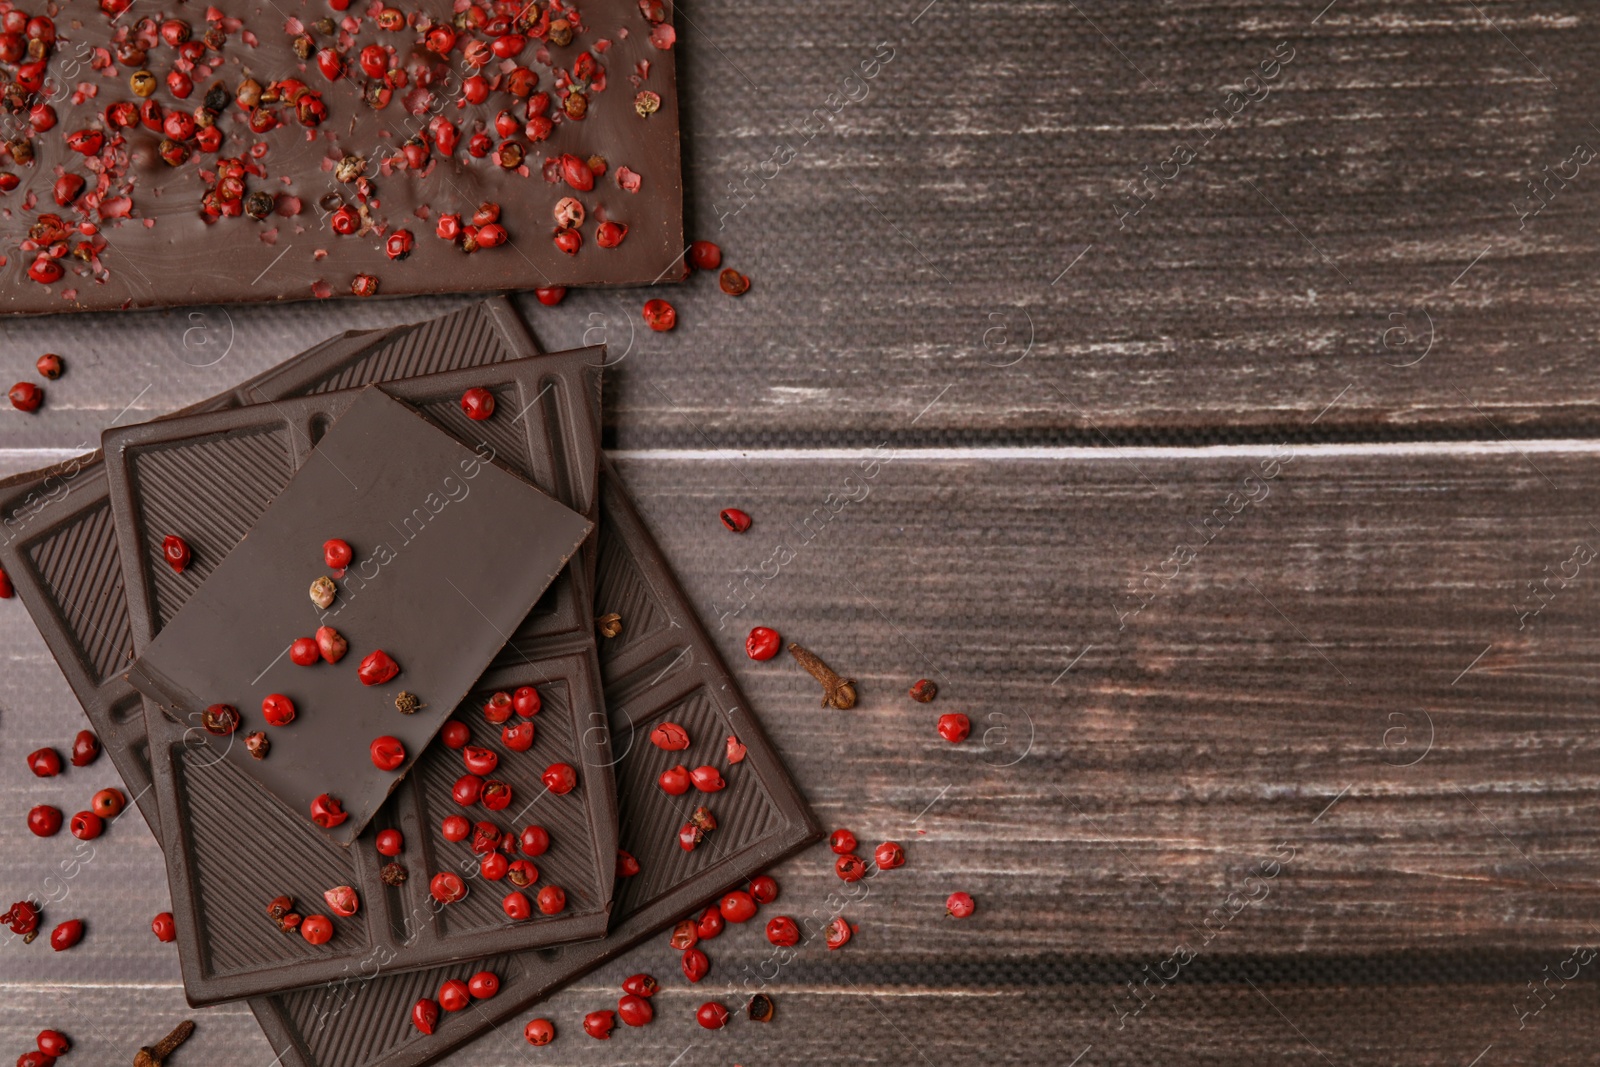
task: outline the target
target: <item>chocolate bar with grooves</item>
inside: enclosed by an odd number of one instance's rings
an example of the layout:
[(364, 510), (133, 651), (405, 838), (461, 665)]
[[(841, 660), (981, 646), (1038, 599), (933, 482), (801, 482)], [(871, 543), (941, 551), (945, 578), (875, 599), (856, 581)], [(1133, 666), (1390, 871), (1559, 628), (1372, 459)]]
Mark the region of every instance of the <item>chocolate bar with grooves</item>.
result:
[[(533, 613), (511, 640), (523, 661), (489, 670), (479, 686), (538, 684), (551, 698), (530, 753), (510, 753), (477, 714), (476, 742), (501, 754), (499, 776), (533, 807), (527, 819), (550, 822), (554, 844), (539, 864), (543, 884), (559, 884), (568, 894), (564, 912), (511, 925), (498, 904), (510, 887), (472, 879), (468, 899), (441, 911), (430, 906), (427, 877), (470, 855), (468, 844), (443, 842), (439, 827), (443, 815), (460, 813), (496, 821), (493, 813), (459, 809), (449, 801), (450, 785), (465, 769), (458, 753), (430, 746), (415, 777), (402, 783), (391, 801), (390, 816), (409, 842), (402, 860), (417, 875), (398, 889), (384, 885), (370, 827), (348, 851), (330, 843), (300, 812), (288, 810), (234, 764), (191, 744), (195, 729), (145, 705), (151, 760), (163, 828), (175, 844), (165, 850), (186, 993), (196, 1006), (342, 977), (366, 965), (414, 969), (504, 950), (599, 937), (606, 927), (615, 831), (615, 796), (604, 732), (591, 729), (602, 704), (588, 613), (587, 568), (568, 567), (554, 587), (554, 611)], [(108, 431), (106, 460), (134, 644), (183, 603), (244, 536), (297, 466), (314, 460), (312, 439), (360, 398), (362, 389), (342, 390)], [(583, 350), (398, 380), (381, 387), (469, 447), (487, 439), (506, 466), (592, 516), (599, 429), (593, 370), (604, 358), (600, 349)], [(322, 889), (353, 885), (364, 904), (328, 944), (314, 947), (281, 933), (247, 901), (288, 893), (304, 915), (315, 912)], [(563, 797), (545, 794), (532, 763), (570, 762), (580, 768), (579, 789)], [(487, 386), (501, 398), (499, 417), (480, 424), (462, 414), (458, 398), (469, 386)], [(181, 576), (161, 563), (160, 540), (169, 529), (184, 529), (195, 556)], [(264, 840), (275, 844), (262, 854), (253, 845)]]
[[(643, 911), (626, 892), (615, 900), (611, 933), (601, 941), (491, 958), (474, 965), (439, 968), (409, 976), (385, 973), (376, 983), (357, 978), (248, 1001), (285, 1065), (296, 1067), (416, 1067), (439, 1058), (703, 905), (737, 883), (819, 838), (822, 832), (791, 781), (775, 761), (770, 802), (780, 817), (758, 843), (706, 873), (692, 872), (652, 892), (652, 906)], [(602, 472), (601, 551), (609, 559), (598, 583), (597, 611), (609, 606), (624, 616), (623, 634), (602, 646), (602, 670), (608, 681), (619, 666), (647, 686), (654, 674), (642, 673), (659, 641), (648, 647), (639, 641), (651, 617), (680, 621), (687, 644), (705, 651), (707, 673), (725, 680), (712, 691), (738, 694), (643, 523), (634, 512), (613, 471)], [(449, 359), (487, 362), (510, 357), (492, 345), (463, 344), (461, 338), (478, 336), (477, 320), (516, 315), (501, 301), (491, 301), (439, 319), (355, 341), (348, 337), (322, 344), (263, 377), (270, 382), (254, 400), (338, 385), (362, 384), (392, 373), (418, 373), (435, 368), (429, 361)], [(407, 1022), (410, 1003), (449, 977), (464, 977), (482, 966), (506, 979), (487, 1022), (449, 1017), (434, 1035), (423, 1038)], [(73, 686), (101, 737), (122, 737), (124, 744), (113, 752), (126, 783), (148, 782), (148, 770), (141, 762), (142, 718), (134, 714), (119, 734), (105, 710), (112, 705), (76, 682)], [(18, 588), (63, 667), (76, 660), (80, 640), (67, 623), (78, 612), (55, 605), (43, 592)], [(637, 776), (619, 776), (619, 793), (646, 798), (656, 788), (649, 768), (636, 764)], [(39, 478), (11, 480), (13, 501), (41, 492)], [(659, 588), (645, 581), (629, 561), (635, 554), (644, 557), (661, 577)], [(753, 719), (740, 739), (752, 750), (770, 750)], [(10, 544), (0, 544), (0, 563), (14, 572), (17, 558)], [(91, 588), (90, 596), (107, 600), (108, 592)], [(159, 838), (161, 828), (146, 814)], [(716, 847), (714, 834), (703, 847)]]

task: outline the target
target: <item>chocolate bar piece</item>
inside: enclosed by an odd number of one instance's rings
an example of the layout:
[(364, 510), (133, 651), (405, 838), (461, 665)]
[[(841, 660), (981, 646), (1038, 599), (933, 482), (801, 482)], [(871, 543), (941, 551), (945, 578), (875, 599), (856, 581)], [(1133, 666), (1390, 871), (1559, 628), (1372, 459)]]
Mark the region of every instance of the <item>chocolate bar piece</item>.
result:
[[(623, 630), (603, 646), (603, 668), (613, 722), (640, 723), (676, 713), (686, 683), (697, 698), (684, 707), (711, 707), (738, 721), (737, 735), (764, 772), (760, 778), (731, 777), (724, 798), (741, 796), (742, 833), (755, 835), (754, 841), (710, 836), (689, 858), (716, 859), (708, 868), (647, 865), (617, 893), (611, 932), (601, 941), (492, 957), (479, 962), (407, 974), (388, 972), (370, 981), (363, 976), (249, 1001), (284, 1064), (296, 1067), (399, 1067), (430, 1062), (527, 1008), (537, 1000), (633, 946), (739, 882), (820, 837), (818, 826), (750, 714), (652, 538), (630, 506), (614, 474), (603, 471), (598, 610), (614, 610), (623, 616)], [(509, 357), (507, 350), (482, 343), (472, 322), (510, 314), (495, 300), (444, 319), (403, 329), (357, 351), (320, 346), (269, 375), (251, 391), (262, 400), (380, 380), (386, 375), (425, 372), (434, 358), (488, 362)], [(98, 573), (92, 553), (43, 588), (17, 587), (58, 658), (69, 664), (84, 643), (82, 606), (106, 597), (105, 582), (81, 576), (106, 573), (102, 554)], [(463, 977), (485, 967), (505, 978), (500, 995), (475, 1012), (446, 1018), (435, 1034), (424, 1038), (403, 1017), (417, 997), (434, 994), (444, 978)], [(651, 762), (634, 758), (618, 766), (617, 787), (630, 812), (664, 805)], [(130, 786), (149, 777), (140, 769), (137, 714), (128, 720), (118, 764)], [(84, 688), (67, 673), (103, 739), (117, 727), (93, 688)], [(623, 847), (643, 858), (651, 838), (635, 838), (632, 818), (623, 829)], [(72, 525), (69, 518), (48, 531), (33, 527), (28, 542), (45, 545)], [(19, 559), (13, 544), (0, 543), (0, 564), (12, 570)], [(14, 489), (12, 500), (43, 492), (40, 478)], [(639, 667), (659, 663), (653, 674)], [(694, 739), (699, 745), (714, 729)]]
[[(61, 461), (46, 470), (15, 475), (0, 483), (0, 564), (9, 576), (149, 826), (159, 832), (140, 696), (123, 675), (133, 658), (131, 628), (102, 460), (99, 451)], [(288, 368), (325, 360), (336, 366), (381, 344), (384, 355), (365, 364), (374, 375), (401, 376), (521, 358), (538, 352), (508, 301), (496, 298), (439, 318), (389, 331), (363, 331), (332, 338), (260, 377), (278, 378)], [(252, 403), (241, 391), (253, 384), (248, 381), (236, 389), (182, 410), (177, 416)], [(320, 391), (368, 383), (354, 379), (333, 384), (325, 380)]]
[[(464, 809), (452, 799), (452, 785), (468, 770), (460, 752), (432, 745), (377, 819), (349, 851), (332, 844), (301, 815), (267, 799), (231, 762), (195, 748), (193, 726), (146, 707), (149, 752), (173, 902), (186, 992), (197, 1005), (348, 975), (363, 967), (415, 968), (496, 951), (598, 936), (605, 930), (615, 849), (615, 798), (606, 733), (592, 728), (601, 711), (586, 566), (570, 565), (552, 588), (555, 601), (537, 609), (511, 637), (514, 662), (490, 669), (469, 701), (479, 726), (473, 743), (497, 754), (496, 778), (509, 783), (522, 824), (499, 824), (507, 832), (527, 823), (548, 823), (553, 844), (537, 865), (539, 888), (554, 885), (566, 892), (565, 909), (513, 924), (500, 905), (513, 886), (472, 877), (467, 898), (440, 911), (428, 894), (434, 874), (477, 872), (472, 840), (448, 841), (441, 826), (448, 814), (497, 823), (503, 817), (478, 805)], [(358, 389), (317, 394), (248, 408), (171, 420), (106, 435), (129, 625), (136, 644), (163, 627), (217, 561), (226, 558), (267, 506), (262, 496), (232, 491), (235, 484), (280, 488), (297, 465), (319, 463), (309, 441), (363, 395)], [(592, 516), (598, 439), (597, 348), (391, 382), (383, 388), (474, 449), (491, 445), (500, 460), (551, 494)], [(350, 884), (364, 903), (358, 916), (340, 922), (335, 939), (317, 947), (287, 936), (240, 904), (262, 883), (292, 897), (306, 915), (326, 889)], [(491, 691), (534, 685), (544, 699), (531, 752), (516, 753), (479, 710)], [(400, 860), (412, 876), (401, 888), (385, 884), (371, 837), (390, 827), (402, 829), (408, 845)], [(168, 522), (192, 531), (192, 561), (181, 576), (161, 562), (161, 541)], [(479, 423), (464, 416), (459, 399), (468, 387), (486, 387), (499, 398), (496, 417)], [(544, 795), (539, 772), (557, 762), (577, 768), (578, 787), (565, 796)], [(234, 883), (244, 868), (252, 871), (249, 888)], [(273, 842), (263, 857), (255, 842)]]
[(685, 276), (672, 4), (667, 0), (595, 0), (462, 4), (422, 0), (395, 7), (296, 0), (264, 5), (225, 0), (209, 8), (147, 8), (127, 0), (103, 0), (0, 29), (0, 312), (25, 313), (582, 285), (646, 284)]
[[(472, 685), (593, 528), (587, 520), (494, 463), (493, 446), (474, 451), (436, 428), (413, 409), (372, 386), (350, 404), (317, 443), (312, 461), (302, 466), (238, 545), (174, 614), (129, 670), (129, 679), (173, 718), (192, 727), (186, 759), (224, 759), (343, 846), (355, 839)], [(107, 466), (115, 496), (120, 475), (157, 480), (174, 476), (169, 444), (195, 434), (193, 419), (109, 432), (108, 449), (134, 458)], [(322, 546), (331, 536), (343, 539), (354, 556), (330, 575)], [(263, 721), (268, 694), (294, 709), (292, 723)], [(320, 583), (321, 603), (312, 603), (312, 583)], [(298, 638), (310, 654), (290, 649)], [(502, 408), (489, 417), (514, 418)]]

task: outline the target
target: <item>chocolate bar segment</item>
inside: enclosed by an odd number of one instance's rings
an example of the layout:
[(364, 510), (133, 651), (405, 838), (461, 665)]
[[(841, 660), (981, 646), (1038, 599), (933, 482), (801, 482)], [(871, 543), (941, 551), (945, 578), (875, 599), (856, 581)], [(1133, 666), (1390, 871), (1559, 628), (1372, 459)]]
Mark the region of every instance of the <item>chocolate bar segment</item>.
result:
[[(35, 41), (8, 33), (0, 43), (0, 209), (0, 312), (32, 313), (589, 285), (646, 284), (685, 276), (672, 5), (666, 0), (587, 0), (460, 6), (445, 0), (416, 0), (394, 7), (353, 4), (338, 12), (321, 0), (159, 7), (104, 0), (63, 10)], [(35, 104), (51, 108), (55, 123), (41, 131), (27, 120)]]
[[(493, 952), (599, 936), (607, 925), (615, 835), (615, 795), (606, 732), (590, 729), (602, 706), (589, 615), (589, 567), (574, 562), (552, 588), (553, 602), (536, 609), (512, 636), (512, 665), (493, 667), (478, 686), (511, 690), (527, 684), (550, 696), (530, 752), (512, 752), (474, 704), (476, 744), (495, 750), (501, 762), (495, 776), (512, 784), (512, 813), (531, 823), (548, 817), (568, 822), (538, 866), (540, 887), (559, 884), (568, 897), (564, 911), (513, 924), (502, 912), (489, 924), (480, 909), (513, 887), (475, 877), (478, 861), (467, 844), (442, 840), (441, 804), (475, 819), (501, 817), (481, 807), (454, 808), (448, 785), (467, 771), (460, 753), (444, 749), (456, 769), (445, 784), (430, 773), (402, 783), (380, 816), (342, 860), (325, 854), (323, 833), (300, 818), (289, 825), (270, 819), (277, 804), (242, 776), (228, 777), (213, 753), (197, 752), (192, 726), (147, 707), (149, 754), (162, 828), (186, 991), (194, 1003), (208, 1003), (347, 975), (375, 961), (397, 971)], [(149, 527), (152, 514), (168, 515), (194, 532), (192, 567), (227, 557), (267, 504), (256, 496), (218, 491), (200, 475), (216, 471), (220, 454), (239, 464), (235, 478), (262, 482), (274, 468), (318, 463), (309, 441), (362, 397), (362, 390), (343, 390), (113, 432), (108, 455), (131, 628), (137, 641), (183, 605), (185, 586), (170, 582), (154, 594), (153, 576), (161, 576), (160, 532)], [(588, 349), (390, 382), (384, 390), (473, 448), (492, 442), (497, 458), (529, 480), (592, 515), (596, 488), (586, 479), (598, 447), (597, 351)], [(362, 913), (340, 924), (338, 937), (313, 950), (238, 906), (247, 897), (235, 871), (252, 869), (252, 887), (271, 877), (305, 909), (302, 893), (351, 884), (362, 900)], [(385, 884), (370, 838), (390, 824), (403, 828), (408, 882), (398, 890)], [(469, 898), (441, 914), (428, 897), (431, 876), (449, 871), (467, 879)], [(504, 405), (495, 418), (480, 423), (462, 416), (459, 400), (469, 386), (491, 389)], [(578, 787), (566, 796), (543, 795), (538, 772), (559, 761), (578, 769)], [(158, 454), (168, 476), (140, 481), (139, 463)], [(239, 439), (280, 442), (282, 451), (238, 451)], [(271, 841), (275, 847), (258, 860), (252, 842)], [(365, 942), (344, 930), (364, 922)]]
[[(174, 614), (129, 670), (129, 680), (191, 730), (190, 740), (228, 761), (303, 818), (317, 820), (338, 844), (350, 844), (432, 739), (435, 732), (588, 535), (591, 523), (496, 464), (492, 447), (470, 449), (373, 385), (348, 406), (317, 444), (314, 454), (259, 516), (250, 531)], [(190, 419), (117, 434), (116, 451), (132, 455), (128, 464), (111, 464), (114, 494), (121, 470), (151, 482), (192, 468), (166, 460), (181, 449), (161, 441), (172, 430), (180, 442), (194, 433)], [(296, 718), (287, 724), (267, 724), (261, 713), (269, 694), (293, 701)], [(322, 545), (332, 536), (353, 545), (354, 558), (330, 574)], [(291, 642), (312, 636), (326, 637), (321, 658), (302, 665), (289, 650)], [(311, 602), (312, 582), (325, 583), (324, 604)], [(243, 739), (257, 731), (270, 749), (247, 746)], [(390, 752), (375, 752), (379, 737), (391, 740)], [(337, 800), (342, 811), (313, 813)], [(180, 539), (188, 527), (168, 527)]]

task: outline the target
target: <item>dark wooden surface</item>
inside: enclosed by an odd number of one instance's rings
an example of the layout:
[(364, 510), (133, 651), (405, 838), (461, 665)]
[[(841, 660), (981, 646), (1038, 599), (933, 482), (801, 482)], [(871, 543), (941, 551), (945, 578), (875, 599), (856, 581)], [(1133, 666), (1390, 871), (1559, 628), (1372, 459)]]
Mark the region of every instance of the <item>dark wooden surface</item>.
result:
[[(512, 1033), (487, 1037), (449, 1062), (802, 1063), (1324, 1063), (1581, 1063), (1595, 1018), (1596, 919), (1600, 754), (1591, 725), (1600, 664), (1593, 564), (1535, 599), (1528, 584), (1559, 573), (1581, 543), (1600, 551), (1593, 283), (1600, 172), (1585, 166), (1536, 218), (1517, 219), (1528, 181), (1599, 141), (1590, 61), (1600, 37), (1591, 8), (1574, 3), (1055, 4), (742, 7), (718, 1), (682, 9), (691, 233), (716, 238), (756, 287), (734, 302), (702, 276), (671, 292), (682, 325), (668, 336), (642, 329), (639, 292), (582, 292), (530, 317), (546, 348), (609, 341), (608, 428), (624, 477), (823, 822), (906, 843), (908, 866), (871, 880), (845, 911), (862, 929), (842, 952), (809, 949), (774, 981), (778, 1022), (709, 1034), (689, 1019), (700, 999), (734, 1000), (744, 968), (761, 964), (759, 931), (742, 929), (712, 944), (713, 976), (689, 992), (663, 942), (643, 947), (552, 1001), (560, 1044), (536, 1053)], [(154, 840), (130, 815), (66, 878), (69, 841), (27, 838), (21, 812), (37, 798), (75, 809), (115, 775), (107, 763), (41, 785), (23, 771), (23, 754), (79, 728), (70, 693), (14, 601), (0, 611), (0, 835), (6, 892), (62, 892), (92, 926), (71, 954), (5, 944), (0, 1053), (59, 1023), (95, 1062), (122, 1062), (185, 1014), (173, 955), (146, 931), (167, 900)], [(0, 474), (40, 465), (101, 431), (206, 396), (340, 329), (413, 321), (453, 300), (8, 322), (0, 362), (20, 369), (47, 348), (71, 364), (38, 417), (0, 412)], [(849, 714), (818, 709), (814, 684), (785, 660), (753, 665), (738, 650), (756, 622), (806, 643), (859, 681), (863, 703)], [(612, 1005), (618, 979), (639, 969), (664, 977), (657, 1023), (600, 1044), (577, 1033), (582, 1012)], [(272, 1054), (242, 1007), (207, 1010), (186, 1062), (272, 1063)], [(1188, 133), (1285, 40), (1295, 51), (1272, 88), (1203, 147)], [(782, 866), (780, 912), (809, 916), (840, 886), (821, 847)], [(1122, 229), (1114, 200), (1187, 136), (1198, 156)], [(895, 56), (812, 138), (802, 124), (883, 41)], [(1135, 1017), (1127, 986), (1166, 966), (1182, 948), (1197, 954)], [(796, 154), (736, 212), (728, 188), (789, 143)], [(938, 711), (971, 714), (975, 738), (957, 749), (932, 732)], [(731, 503), (758, 517), (750, 535), (732, 539), (713, 517)], [(942, 899), (959, 887), (980, 900), (973, 920), (944, 920)], [(926, 709), (903, 695), (921, 674), (944, 688)]]

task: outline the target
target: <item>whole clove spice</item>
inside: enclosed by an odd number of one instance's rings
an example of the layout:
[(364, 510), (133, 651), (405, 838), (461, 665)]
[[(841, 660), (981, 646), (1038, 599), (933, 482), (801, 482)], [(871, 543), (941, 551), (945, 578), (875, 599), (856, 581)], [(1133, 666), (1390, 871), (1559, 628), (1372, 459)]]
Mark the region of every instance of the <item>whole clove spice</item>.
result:
[(797, 662), (823, 686), (824, 694), (821, 704), (825, 707), (830, 706), (840, 710), (848, 710), (855, 705), (857, 698), (852, 679), (843, 679), (819, 658), (797, 643), (790, 643), (788, 649)]
[(134, 1067), (162, 1067), (163, 1061), (193, 1034), (196, 1025), (190, 1020), (186, 1020), (154, 1046), (146, 1046), (139, 1049), (134, 1058)]

